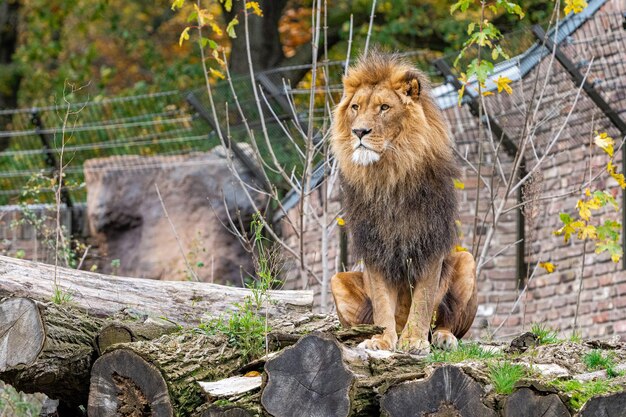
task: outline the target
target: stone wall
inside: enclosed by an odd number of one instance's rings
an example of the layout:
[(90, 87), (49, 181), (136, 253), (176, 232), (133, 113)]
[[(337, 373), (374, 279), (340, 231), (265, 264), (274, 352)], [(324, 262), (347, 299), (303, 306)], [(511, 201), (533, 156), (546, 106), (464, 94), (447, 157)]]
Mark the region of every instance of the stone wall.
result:
[[(514, 141), (519, 142), (526, 122), (527, 108), (534, 119), (533, 144), (526, 151), (527, 166), (531, 170), (541, 159), (541, 166), (533, 177), (534, 191), (526, 190), (527, 199), (534, 202), (525, 216), (525, 259), (529, 266), (528, 289), (523, 293), (518, 287), (516, 264), (516, 193), (511, 193), (504, 206), (511, 210), (500, 218), (479, 278), (479, 309), (471, 335), (505, 337), (515, 334), (535, 323), (547, 324), (569, 335), (573, 326), (582, 274), (578, 325), (584, 337), (604, 337), (616, 334), (626, 336), (626, 302), (621, 298), (626, 292), (626, 273), (605, 254), (595, 255), (593, 242), (587, 244), (584, 269), (582, 265), (583, 244), (574, 238), (567, 244), (553, 232), (561, 227), (559, 212), (574, 214), (576, 203), (583, 195), (581, 184), (602, 171), (608, 159), (598, 147), (590, 145), (596, 132), (606, 132), (620, 143), (620, 133), (584, 92), (580, 92), (563, 67), (548, 56), (523, 79), (512, 84), (513, 95), (499, 94), (485, 98), (489, 111)], [(623, 61), (626, 42), (618, 1), (610, 0), (559, 47), (585, 73), (593, 60), (587, 77), (611, 106), (626, 120), (626, 66)], [(458, 150), (467, 160), (463, 165), (464, 190), (459, 190), (461, 228), (464, 236), (462, 244), (471, 249), (473, 224), (477, 211), (481, 222), (490, 204), (489, 191), (481, 185), (478, 206), (476, 202), (477, 175), (467, 162), (478, 167), (478, 121), (467, 108), (454, 106), (444, 111)], [(504, 155), (498, 163), (486, 145), (481, 173), (497, 172), (493, 179), (498, 203), (502, 200), (504, 190), (499, 174), (508, 175), (512, 161)], [(316, 271), (321, 271), (321, 230), (312, 224), (304, 235), (306, 258)], [(313, 288), (316, 292), (316, 300), (320, 299), (321, 284), (313, 277), (304, 283), (292, 267), (285, 288)], [(330, 229), (329, 265), (332, 273), (338, 270), (338, 229), (334, 221)], [(588, 185), (592, 190), (608, 189), (621, 202), (621, 191), (616, 182), (604, 175)], [(621, 213), (610, 209), (595, 217), (621, 221)], [(536, 266), (539, 262), (552, 262), (558, 267), (551, 275)], [(332, 213), (339, 212), (339, 189), (335, 188), (331, 199)], [(536, 100), (531, 102), (535, 85), (543, 94), (541, 104), (535, 113)], [(298, 240), (289, 227), (285, 227), (287, 238), (296, 248)], [(621, 152), (617, 152), (614, 164), (621, 168)], [(290, 211), (290, 217), (298, 218), (298, 207)], [(493, 220), (490, 214), (484, 219), (489, 225)], [(485, 233), (479, 238), (484, 243)], [(556, 137), (553, 145), (548, 144)]]

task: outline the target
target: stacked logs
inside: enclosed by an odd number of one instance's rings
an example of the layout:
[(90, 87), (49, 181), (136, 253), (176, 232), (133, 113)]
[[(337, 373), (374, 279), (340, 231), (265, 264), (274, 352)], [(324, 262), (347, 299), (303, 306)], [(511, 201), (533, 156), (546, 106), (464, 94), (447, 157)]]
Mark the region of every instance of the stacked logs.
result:
[[(125, 289), (144, 285), (143, 281), (85, 274), (84, 280), (110, 280), (109, 293), (100, 295), (103, 302), (90, 304), (85, 294), (91, 292), (77, 279), (70, 281), (74, 291), (71, 301), (62, 305), (45, 302), (43, 279), (47, 267), (0, 257), (0, 360), (0, 379), (24, 391), (41, 392), (60, 400), (68, 415), (79, 415), (82, 408), (92, 417), (177, 416), (212, 417), (295, 416), (346, 417), (350, 416), (511, 417), (549, 416), (564, 417), (619, 416), (626, 407), (626, 394), (622, 392), (592, 398), (579, 412), (570, 408), (566, 396), (535, 381), (521, 381), (511, 395), (498, 395), (491, 385), (486, 365), (466, 363), (455, 365), (429, 363), (425, 358), (399, 353), (365, 351), (357, 347), (359, 342), (383, 330), (372, 326), (360, 326), (350, 329), (341, 329), (335, 317), (310, 313), (312, 295), (302, 292), (298, 301), (293, 293), (276, 292), (267, 313), (270, 330), (267, 336), (267, 352), (260, 358), (251, 361), (245, 358), (224, 334), (207, 334), (193, 326), (208, 306), (203, 304), (206, 299), (216, 299), (217, 295), (200, 285), (189, 294), (182, 287), (170, 292), (170, 298), (152, 306)], [(227, 314), (226, 299), (213, 304), (212, 315)], [(194, 302), (203, 306), (195, 312), (188, 304), (184, 315), (175, 309), (176, 303), (189, 304)], [(62, 283), (71, 274), (83, 274), (59, 269), (56, 282)], [(119, 300), (118, 311), (113, 310), (112, 293)], [(156, 315), (169, 309), (170, 313), (163, 319)], [(25, 297), (35, 287), (37, 297)]]

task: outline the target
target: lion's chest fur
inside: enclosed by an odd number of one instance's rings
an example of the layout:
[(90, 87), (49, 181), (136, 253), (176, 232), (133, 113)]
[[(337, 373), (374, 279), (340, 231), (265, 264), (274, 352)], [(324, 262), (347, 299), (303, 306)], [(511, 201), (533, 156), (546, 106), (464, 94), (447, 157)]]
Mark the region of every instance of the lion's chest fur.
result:
[(353, 249), (357, 259), (362, 258), (366, 266), (380, 271), (393, 283), (412, 282), (420, 277), (425, 269), (430, 263), (447, 255), (454, 245), (456, 233), (454, 221), (456, 216), (457, 204), (451, 174), (456, 170), (451, 163), (423, 170), (421, 175), (417, 175), (406, 180), (404, 184), (396, 186), (392, 191), (366, 195), (344, 178), (342, 180), (347, 224), (351, 233)]

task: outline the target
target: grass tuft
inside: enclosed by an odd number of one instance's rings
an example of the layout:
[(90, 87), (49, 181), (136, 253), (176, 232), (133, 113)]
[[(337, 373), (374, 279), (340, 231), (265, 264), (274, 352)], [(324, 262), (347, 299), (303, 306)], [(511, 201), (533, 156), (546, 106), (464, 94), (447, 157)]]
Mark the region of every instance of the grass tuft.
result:
[(489, 368), (489, 376), (494, 388), (497, 393), (507, 395), (512, 393), (516, 383), (522, 378), (527, 375), (528, 372), (526, 367), (522, 365), (513, 364), (507, 361), (505, 361), (500, 363), (491, 365)]
[(585, 403), (592, 397), (609, 393), (621, 391), (622, 388), (618, 385), (612, 384), (604, 380), (591, 381), (581, 382), (577, 380), (567, 380), (569, 381), (556, 380), (550, 384), (567, 394), (570, 398), (569, 403), (572, 408), (579, 411)]
[(606, 353), (599, 349), (595, 349), (588, 353), (582, 358), (585, 365), (588, 371), (592, 371), (600, 369), (606, 370), (608, 378), (613, 378), (621, 375), (623, 373), (616, 371), (615, 366), (614, 355), (610, 352), (606, 352)]
[(435, 363), (456, 363), (468, 360), (485, 360), (499, 358), (503, 357), (503, 353), (490, 351), (483, 348), (477, 343), (464, 343), (463, 341), (459, 341), (459, 347), (455, 350), (449, 351), (433, 348), (426, 359), (428, 362)]
[(546, 325), (538, 323), (534, 323), (531, 327), (531, 332), (538, 338), (538, 342), (540, 345), (547, 344), (551, 344), (560, 342), (560, 339), (558, 337), (558, 331), (554, 330)]

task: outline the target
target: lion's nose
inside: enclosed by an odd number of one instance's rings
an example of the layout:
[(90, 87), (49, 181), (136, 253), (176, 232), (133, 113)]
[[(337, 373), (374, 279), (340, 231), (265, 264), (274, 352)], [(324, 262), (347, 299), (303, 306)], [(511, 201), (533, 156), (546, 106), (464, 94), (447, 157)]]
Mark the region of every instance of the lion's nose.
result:
[(370, 133), (371, 133), (372, 129), (352, 129), (352, 132), (360, 139), (361, 139), (366, 135)]

